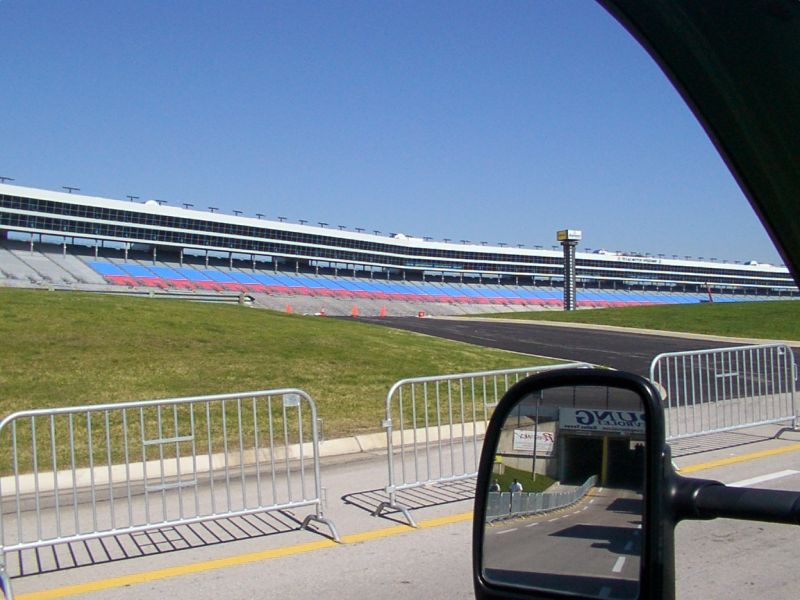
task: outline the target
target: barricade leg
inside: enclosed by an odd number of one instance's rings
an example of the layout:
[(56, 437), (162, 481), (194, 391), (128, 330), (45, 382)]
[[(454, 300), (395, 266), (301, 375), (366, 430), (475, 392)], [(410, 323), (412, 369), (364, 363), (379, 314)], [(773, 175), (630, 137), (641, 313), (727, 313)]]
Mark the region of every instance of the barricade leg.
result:
[(10, 579), (7, 574), (5, 570), (4, 565), (0, 565), (0, 589), (2, 589), (3, 595), (6, 600), (13, 600), (13, 593), (11, 589), (11, 584)]
[(389, 500), (381, 502), (376, 509), (372, 512), (372, 516), (381, 516), (385, 510), (392, 509), (402, 513), (411, 527), (418, 528), (416, 521), (412, 517), (408, 508), (402, 505), (397, 503), (395, 492), (389, 492)]
[(327, 526), (331, 533), (332, 539), (339, 544), (341, 541), (340, 537), (333, 522), (329, 519), (320, 513), (316, 513), (307, 516), (304, 520), (301, 527), (303, 529), (307, 529), (311, 521), (315, 521), (324, 525)]

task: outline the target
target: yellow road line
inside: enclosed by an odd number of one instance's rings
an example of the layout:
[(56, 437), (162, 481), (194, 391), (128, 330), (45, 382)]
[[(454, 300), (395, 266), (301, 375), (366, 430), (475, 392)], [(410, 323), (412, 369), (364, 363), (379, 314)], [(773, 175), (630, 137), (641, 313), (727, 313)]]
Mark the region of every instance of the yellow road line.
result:
[[(287, 547), (255, 552), (224, 558), (160, 569), (73, 585), (37, 592), (15, 595), (16, 600), (52, 600), (136, 584), (209, 571), (304, 553), (337, 546), (336, 542), (326, 539)], [(414, 528), (404, 525), (400, 525), (381, 529), (342, 536), (342, 544), (353, 544), (413, 532)], [(468, 512), (419, 522), (420, 529), (432, 528), (473, 519), (472, 513)]]
[(792, 445), (740, 455), (688, 466), (679, 469), (682, 474), (692, 473), (713, 468), (774, 456), (791, 452), (800, 451), (800, 444), (792, 444)]

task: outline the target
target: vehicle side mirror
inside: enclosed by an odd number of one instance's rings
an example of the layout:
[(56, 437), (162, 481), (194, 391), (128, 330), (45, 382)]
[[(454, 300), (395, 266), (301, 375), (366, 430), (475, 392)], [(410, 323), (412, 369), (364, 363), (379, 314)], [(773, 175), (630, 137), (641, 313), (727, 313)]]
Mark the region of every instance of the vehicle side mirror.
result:
[(671, 598), (674, 594), (673, 511), (666, 506), (667, 490), (672, 479), (659, 392), (651, 382), (632, 374), (599, 369), (572, 369), (531, 376), (513, 386), (498, 404), (488, 428), (479, 467), (473, 534), (473, 578), (477, 598)]

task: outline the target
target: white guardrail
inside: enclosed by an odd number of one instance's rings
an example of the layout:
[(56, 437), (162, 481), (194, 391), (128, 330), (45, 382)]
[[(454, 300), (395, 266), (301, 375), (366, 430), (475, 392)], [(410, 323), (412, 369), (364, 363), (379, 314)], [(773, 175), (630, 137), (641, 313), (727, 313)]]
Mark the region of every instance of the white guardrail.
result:
[(233, 394), (17, 412), (0, 421), (0, 560), (0, 578), (7, 600), (13, 598), (5, 560), (6, 553), (72, 542), (236, 516), (304, 507), (314, 509), (301, 524), (305, 529), (312, 520), (329, 527), (332, 539), (340, 540), (334, 524), (323, 515), (316, 405), (308, 394), (295, 388)]
[(597, 476), (593, 475), (580, 486), (569, 491), (531, 493), (521, 492), (514, 493), (508, 492), (489, 492), (486, 511), (486, 519), (488, 523), (500, 520), (544, 513), (566, 507), (576, 503), (586, 495), (588, 491), (597, 485)]
[(591, 366), (586, 363), (564, 364), (404, 379), (397, 382), (392, 386), (387, 395), (383, 426), (386, 431), (388, 452), (388, 484), (385, 489), (389, 500), (380, 503), (373, 513), (377, 516), (390, 509), (402, 513), (410, 525), (417, 526), (406, 505), (398, 501), (398, 492), (418, 487), (461, 480), (476, 476), (483, 435), (494, 408), (505, 393), (513, 384), (531, 374), (551, 370)]
[(788, 422), (795, 428), (797, 424), (796, 388), (797, 370), (792, 349), (784, 344), (765, 344), (698, 351), (660, 354), (653, 359), (650, 369), (650, 379), (662, 388), (665, 395), (665, 419), (667, 426), (667, 439), (672, 440), (766, 424)]

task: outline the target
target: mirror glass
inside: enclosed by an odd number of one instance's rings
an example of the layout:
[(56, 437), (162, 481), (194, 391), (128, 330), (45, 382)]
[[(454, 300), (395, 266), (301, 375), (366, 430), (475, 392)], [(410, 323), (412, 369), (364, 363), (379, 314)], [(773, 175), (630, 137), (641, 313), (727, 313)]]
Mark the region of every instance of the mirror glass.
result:
[(618, 388), (587, 386), (554, 388), (537, 391), (521, 399), (504, 422), (496, 451), (487, 496), (483, 550), (483, 575), (487, 582), (601, 598), (634, 598), (638, 596), (642, 550), (642, 523), (645, 464), (645, 416), (642, 401), (636, 393)]

